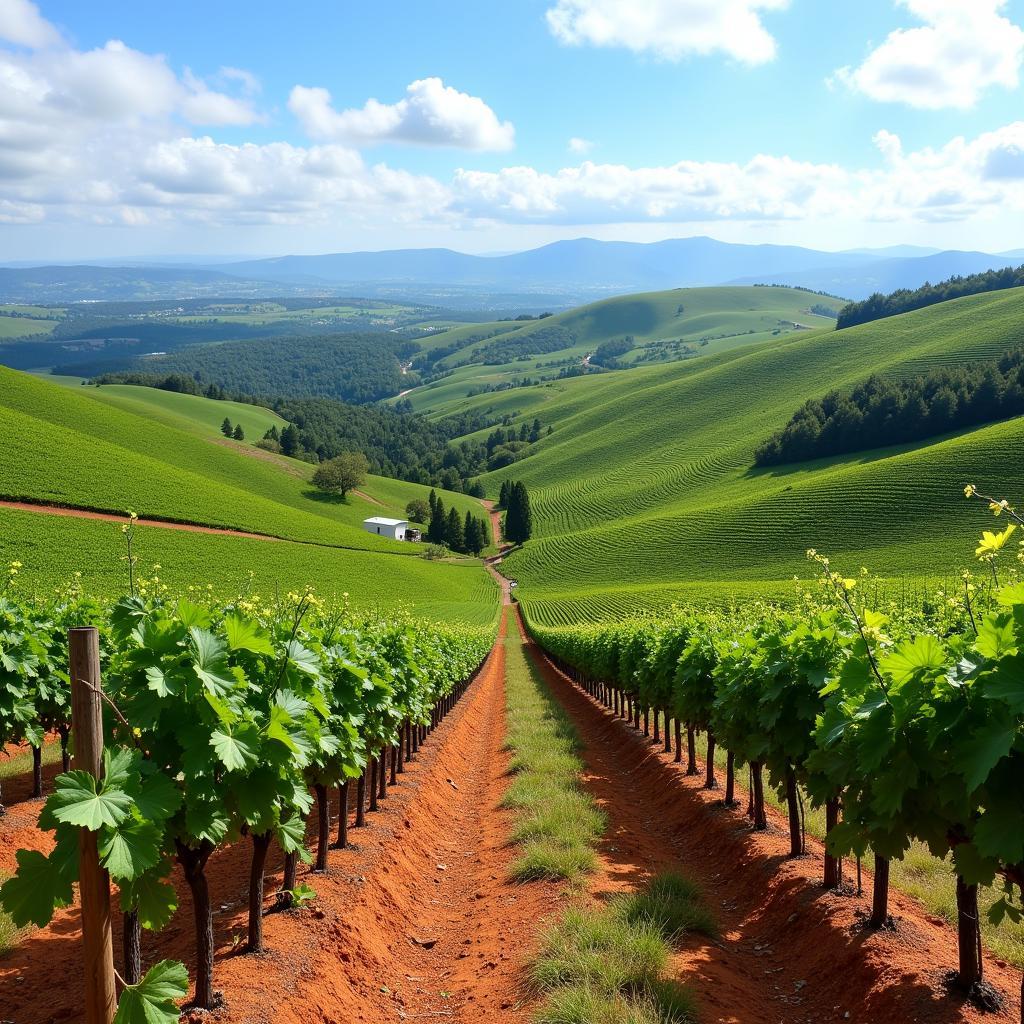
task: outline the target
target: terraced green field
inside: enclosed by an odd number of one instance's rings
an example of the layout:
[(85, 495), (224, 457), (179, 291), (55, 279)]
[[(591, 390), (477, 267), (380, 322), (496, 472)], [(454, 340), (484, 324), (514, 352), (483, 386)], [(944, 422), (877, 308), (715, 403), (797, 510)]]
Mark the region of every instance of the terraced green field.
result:
[[(138, 527), (135, 542), (140, 574), (146, 579), (156, 575), (175, 592), (185, 592), (187, 587), (212, 585), (216, 594), (228, 598), (253, 590), (268, 596), (312, 585), (322, 597), (339, 597), (346, 592), (354, 608), (392, 613), (401, 611), (437, 621), (457, 620), (488, 625), (496, 617), (498, 594), (493, 580), (476, 563), (433, 563), (417, 557), (317, 547), (301, 543), (263, 541), (182, 532), (152, 527)], [(71, 580), (75, 572), (82, 572), (81, 581), (90, 592), (111, 597), (122, 594), (127, 587), (122, 534), (118, 524), (0, 509), (0, 566), (16, 559), (23, 563), (18, 586), (43, 592)]]
[[(431, 613), (468, 615), (470, 605), (482, 605), (473, 615), (491, 617), (497, 594), (478, 562), (464, 565), (427, 563), (420, 547), (371, 536), (361, 528), (362, 519), (372, 515), (403, 516), (406, 502), (429, 493), (428, 487), (374, 477), (346, 501), (326, 500), (309, 483), (314, 467), (219, 437), (222, 408), (214, 416), (202, 400), (143, 389), (70, 388), (0, 367), (0, 430), (5, 438), (0, 466), (0, 497), (116, 512), (131, 508), (141, 515), (267, 534), (293, 543), (277, 543), (149, 529), (144, 559), (164, 565), (165, 579), (238, 587), (252, 569), (262, 587), (306, 584), (358, 595), (362, 604), (425, 606)], [(110, 591), (121, 588), (120, 531), (108, 524), (2, 510), (3, 551), (12, 559), (23, 561), (26, 580), (55, 583), (90, 563), (94, 588)], [(484, 514), (476, 499), (441, 491), (447, 506)]]
[(982, 510), (963, 501), (962, 485), (972, 481), (1013, 498), (1024, 493), (1024, 420), (1017, 419), (918, 444), (787, 467), (753, 470), (751, 453), (759, 441), (783, 424), (804, 399), (865, 379), (871, 373), (903, 374), (975, 358), (992, 357), (1019, 343), (1024, 289), (967, 298), (849, 330), (795, 334), (689, 361), (559, 382), (561, 390), (544, 404), (542, 417), (556, 429), (526, 461), (483, 478), (491, 495), (505, 478), (522, 478), (532, 490), (536, 539), (505, 561), (529, 615), (546, 622), (602, 617), (670, 604), (691, 595), (785, 589), (794, 575), (807, 576), (806, 548), (826, 549), (838, 564), (855, 573), (862, 564), (883, 575), (938, 575), (972, 561), (974, 533), (984, 520)]

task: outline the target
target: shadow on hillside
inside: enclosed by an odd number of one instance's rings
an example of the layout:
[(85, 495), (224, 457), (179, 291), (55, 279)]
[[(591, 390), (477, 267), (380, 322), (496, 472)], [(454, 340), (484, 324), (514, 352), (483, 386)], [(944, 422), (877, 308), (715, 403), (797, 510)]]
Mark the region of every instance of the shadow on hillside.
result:
[(304, 497), (310, 500), (330, 505), (350, 505), (351, 503), (348, 497), (332, 492), (326, 492), (311, 488), (303, 491), (302, 493)]

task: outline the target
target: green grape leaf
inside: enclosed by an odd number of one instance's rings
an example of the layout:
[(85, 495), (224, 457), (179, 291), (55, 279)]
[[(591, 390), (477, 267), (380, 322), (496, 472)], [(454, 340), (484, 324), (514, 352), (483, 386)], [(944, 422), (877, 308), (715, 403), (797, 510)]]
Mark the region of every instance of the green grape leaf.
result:
[(277, 828), (277, 836), (279, 844), (285, 853), (304, 852), (305, 844), (306, 824), (304, 818), (298, 815), (294, 815), (287, 820), (280, 822)]
[(229, 649), (234, 650), (246, 650), (253, 653), (273, 656), (275, 652), (269, 636), (259, 624), (234, 613), (227, 615), (224, 621), (225, 632)]
[(288, 643), (286, 651), (289, 663), (302, 672), (314, 676), (320, 676), (321, 662), (317, 656), (296, 640), (292, 640)]
[[(168, 924), (178, 906), (177, 894), (173, 886), (162, 876), (159, 869), (147, 872), (135, 879), (119, 881), (121, 905), (122, 911), (134, 909), (138, 912), (140, 924), (148, 930), (160, 930)], [(162, 870), (166, 873), (170, 865), (161, 865)]]
[(143, 775), (142, 782), (136, 797), (136, 807), (143, 818), (156, 822), (161, 822), (173, 816), (181, 806), (182, 794), (177, 785), (161, 770), (154, 770)]
[(137, 985), (126, 986), (122, 991), (113, 1024), (177, 1024), (179, 1013), (176, 1001), (185, 997), (188, 991), (189, 983), (187, 971), (184, 965), (176, 961), (163, 960), (154, 965)]
[(43, 928), (49, 923), (56, 908), (67, 906), (73, 901), (72, 881), (64, 875), (58, 863), (37, 851), (24, 849), (16, 852), (17, 872), (0, 887), (0, 906), (11, 918), (17, 927), (23, 927), (31, 923)]
[(103, 782), (102, 789), (120, 789), (128, 791), (137, 783), (141, 753), (130, 747), (119, 747), (112, 749), (108, 747), (103, 750)]
[(996, 866), (995, 862), (981, 855), (974, 844), (965, 842), (955, 846), (953, 850), (953, 857), (957, 872), (967, 884), (977, 884), (988, 885), (994, 880)]
[(1009, 801), (1002, 807), (998, 802), (987, 808), (975, 825), (974, 840), (979, 852), (984, 856), (998, 859), (1004, 864), (1018, 864), (1024, 862), (1024, 817), (1017, 811), (1013, 802)]
[(984, 696), (990, 699), (1002, 701), (1009, 705), (1011, 709), (1017, 713), (1024, 712), (1024, 659), (1017, 657), (1002, 658), (984, 678)]
[(230, 827), (230, 819), (226, 813), (222, 801), (210, 799), (198, 799), (189, 803), (186, 808), (186, 827), (190, 836), (197, 840), (207, 839), (215, 844), (220, 843), (228, 834)]
[(1014, 741), (1016, 733), (1015, 723), (1012, 719), (1008, 722), (998, 719), (994, 719), (972, 730), (964, 741), (957, 745), (959, 773), (964, 776), (968, 791), (972, 793), (982, 785), (998, 762), (1009, 753)]
[(112, 830), (104, 830), (99, 847), (101, 862), (115, 879), (130, 879), (138, 877), (158, 864), (161, 858), (161, 845), (162, 835), (160, 829), (152, 823), (131, 819)]
[(266, 728), (266, 738), (282, 743), (290, 750), (297, 753), (298, 747), (294, 739), (290, 728), (292, 719), (288, 716), (287, 711), (276, 705), (271, 708), (270, 716)]
[(257, 730), (251, 726), (245, 725), (231, 732), (228, 728), (215, 730), (210, 737), (210, 743), (222, 764), (230, 771), (242, 771), (256, 763), (259, 756), (259, 736)]
[(178, 620), (187, 628), (208, 628), (212, 621), (209, 611), (183, 598), (178, 601), (176, 608)]
[(977, 652), (987, 658), (996, 659), (1006, 656), (1017, 655), (1018, 649), (1012, 618), (1008, 615), (986, 617), (979, 628), (974, 647)]
[(197, 677), (210, 692), (219, 697), (223, 697), (235, 687), (237, 681), (227, 661), (225, 646), (220, 639), (205, 629), (193, 627), (189, 629), (195, 648), (195, 657), (192, 667)]
[(161, 698), (165, 698), (178, 696), (185, 681), (182, 672), (173, 670), (167, 671), (158, 666), (149, 666), (144, 670), (148, 688)]
[(914, 640), (900, 644), (895, 651), (880, 658), (880, 667), (883, 672), (891, 676), (896, 685), (901, 685), (909, 680), (920, 671), (940, 671), (946, 664), (946, 655), (941, 645), (936, 638), (930, 635), (919, 635)]
[(122, 790), (102, 788), (97, 792), (97, 780), (86, 771), (74, 770), (58, 776), (55, 782), (55, 790), (49, 801), (53, 816), (59, 822), (83, 827), (96, 831), (105, 826), (116, 826), (129, 815), (132, 805), (132, 798)]

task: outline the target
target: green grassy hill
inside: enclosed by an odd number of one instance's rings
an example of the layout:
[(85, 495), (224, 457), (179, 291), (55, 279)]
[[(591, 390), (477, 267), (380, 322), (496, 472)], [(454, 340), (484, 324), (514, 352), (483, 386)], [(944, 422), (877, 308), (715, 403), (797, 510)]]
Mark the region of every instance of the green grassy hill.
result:
[(527, 460), (485, 478), (488, 493), (496, 493), (502, 479), (522, 478), (532, 490), (536, 539), (507, 560), (507, 571), (521, 582), (519, 594), (529, 613), (544, 621), (606, 615), (668, 604), (719, 581), (740, 591), (782, 587), (795, 574), (807, 577), (806, 548), (822, 548), (851, 573), (863, 565), (881, 574), (941, 574), (969, 562), (980, 511), (963, 500), (962, 485), (973, 481), (1013, 497), (1024, 492), (1024, 419), (1013, 420), (918, 444), (773, 469), (754, 470), (751, 457), (757, 444), (786, 421), (806, 398), (859, 382), (872, 373), (903, 374), (977, 358), (990, 358), (1019, 343), (1024, 289), (966, 298), (849, 330), (790, 335), (688, 361), (559, 382), (560, 391), (544, 404), (542, 417), (556, 429)]
[[(244, 530), (284, 538), (287, 544), (148, 529), (143, 559), (162, 563), (166, 580), (205, 581), (230, 589), (243, 586), (251, 569), (260, 587), (315, 585), (324, 590), (349, 591), (359, 604), (451, 606), (459, 614), (483, 599), (479, 614), (491, 615), (495, 590), (479, 565), (427, 564), (418, 547), (372, 536), (361, 529), (361, 520), (373, 514), (403, 516), (406, 501), (427, 495), (429, 488), (373, 477), (345, 502), (324, 499), (309, 483), (314, 467), (218, 436), (224, 403), (138, 388), (68, 388), (0, 367), (0, 429), (5, 439), (0, 472), (0, 496), (118, 513), (130, 508), (143, 516)], [(56, 583), (71, 568), (84, 570), (96, 587), (110, 593), (122, 585), (124, 569), (116, 550), (121, 534), (109, 524), (54, 518), (35, 513), (1, 510), (0, 556), (25, 562), (25, 578), (34, 583)], [(483, 514), (476, 499), (442, 492), (447, 505)]]
[[(464, 341), (463, 347), (437, 364), (453, 371), (452, 375), (413, 391), (408, 397), (417, 411), (441, 415), (465, 408), (468, 389), (528, 377), (554, 378), (561, 365), (579, 364), (603, 342), (633, 336), (636, 346), (621, 358), (625, 363), (677, 361), (683, 357), (706, 356), (785, 335), (832, 327), (832, 319), (812, 313), (810, 307), (819, 304), (837, 311), (845, 302), (798, 289), (754, 286), (681, 289), (615, 297), (523, 324), (496, 323), (457, 328), (433, 336), (429, 343), (434, 348)], [(532, 338), (554, 328), (564, 329), (571, 337), (569, 345), (555, 351), (488, 366), (488, 347), (516, 345), (529, 355)], [(517, 389), (510, 400), (517, 409), (534, 408), (529, 389)], [(469, 400), (468, 407), (487, 406), (492, 394)]]

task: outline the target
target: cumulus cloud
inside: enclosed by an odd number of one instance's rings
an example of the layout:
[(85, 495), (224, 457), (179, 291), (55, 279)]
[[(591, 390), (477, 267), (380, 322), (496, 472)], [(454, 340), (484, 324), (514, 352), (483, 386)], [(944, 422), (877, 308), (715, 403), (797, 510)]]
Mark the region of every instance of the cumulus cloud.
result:
[(289, 108), (312, 139), (362, 146), (392, 143), (497, 151), (511, 149), (514, 144), (514, 127), (509, 121), (501, 122), (493, 111), (481, 98), (457, 91), (435, 76), (410, 83), (404, 98), (393, 104), (385, 104), (371, 98), (363, 107), (337, 111), (331, 106), (331, 95), (325, 88), (294, 86), (289, 99)]
[(40, 13), (37, 5), (29, 0), (4, 0), (0, 7), (0, 39), (14, 44), (38, 49), (47, 46), (59, 45), (62, 41), (59, 32)]
[(747, 64), (760, 64), (773, 60), (776, 54), (776, 42), (761, 20), (760, 12), (786, 9), (790, 0), (645, 0), (639, 3), (622, 0), (559, 0), (546, 13), (547, 24), (553, 35), (563, 44), (627, 48), (635, 52), (649, 52), (664, 59), (678, 60), (686, 56), (721, 53)]
[(921, 109), (972, 108), (986, 90), (998, 86), (1010, 89), (1017, 87), (1024, 50), (1024, 31), (1003, 15), (1007, 0), (896, 0), (923, 23), (920, 27), (894, 30), (859, 66), (839, 68), (833, 79), (877, 101), (900, 103)]

